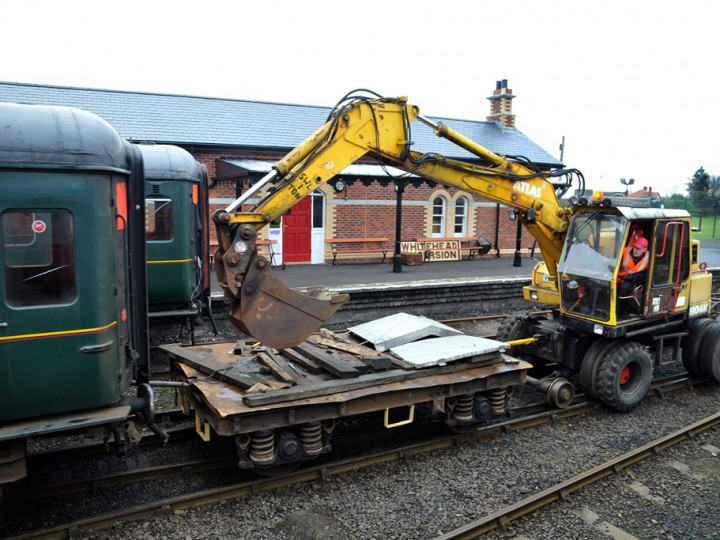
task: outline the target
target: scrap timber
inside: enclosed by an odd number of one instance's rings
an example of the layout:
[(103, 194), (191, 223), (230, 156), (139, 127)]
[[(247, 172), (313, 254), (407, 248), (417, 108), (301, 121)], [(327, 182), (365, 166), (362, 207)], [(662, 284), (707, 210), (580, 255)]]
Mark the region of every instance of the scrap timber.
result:
[[(386, 350), (352, 332), (334, 333), (323, 328), (295, 348), (278, 350), (263, 346), (250, 339), (234, 343), (216, 343), (191, 346), (165, 345), (160, 348), (171, 358), (175, 376), (189, 384), (184, 394), (202, 423), (209, 424), (218, 435), (228, 436), (298, 424), (336, 419), (357, 414), (428, 402), (439, 412), (444, 409), (444, 400), (455, 396), (506, 388), (524, 382), (530, 365), (503, 354), (504, 343), (468, 336), (419, 337), (416, 330), (410, 338), (415, 343), (403, 343), (401, 338), (391, 337), (398, 346)], [(410, 346), (406, 355), (401, 352)]]

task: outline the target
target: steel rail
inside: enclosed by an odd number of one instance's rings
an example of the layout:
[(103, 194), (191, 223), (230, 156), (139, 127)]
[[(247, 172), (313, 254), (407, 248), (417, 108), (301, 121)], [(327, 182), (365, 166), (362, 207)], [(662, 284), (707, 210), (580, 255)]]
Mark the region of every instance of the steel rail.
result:
[(586, 471), (572, 478), (559, 483), (536, 494), (436, 538), (436, 540), (448, 540), (471, 539), (499, 528), (503, 534), (514, 535), (511, 522), (557, 501), (564, 500), (572, 493), (614, 474), (619, 474), (622, 470), (663, 450), (691, 438), (700, 433), (720, 424), (720, 412), (719, 412), (671, 433)]
[[(119, 522), (146, 519), (159, 514), (231, 500), (257, 493), (314, 481), (326, 481), (332, 476), (381, 464), (407, 459), (412, 456), (460, 445), (464, 442), (473, 441), (490, 432), (500, 430), (510, 432), (555, 422), (561, 419), (582, 415), (601, 407), (598, 402), (578, 402), (564, 409), (549, 409), (542, 412), (543, 405), (536, 404), (518, 407), (515, 412), (521, 416), (502, 422), (480, 427), (475, 431), (468, 433), (458, 433), (375, 453), (310, 467), (279, 477), (257, 479), (151, 502), (101, 515), (28, 533), (16, 538), (58, 538), (79, 537), (83, 531), (115, 525)], [(693, 382), (686, 374), (658, 379), (650, 390), (661, 396), (666, 392), (692, 386)], [(499, 527), (501, 523), (507, 523), (506, 519), (500, 516), (494, 521), (491, 529)], [(136, 470), (133, 475), (142, 475), (142, 470)]]

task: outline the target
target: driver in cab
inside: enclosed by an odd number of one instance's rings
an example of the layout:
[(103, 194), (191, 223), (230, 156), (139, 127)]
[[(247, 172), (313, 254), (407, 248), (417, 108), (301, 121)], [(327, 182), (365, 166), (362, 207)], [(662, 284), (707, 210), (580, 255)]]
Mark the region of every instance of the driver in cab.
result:
[(618, 297), (624, 299), (631, 299), (630, 308), (635, 310), (642, 311), (642, 293), (638, 290), (635, 294), (635, 289), (644, 283), (647, 269), (648, 269), (650, 256), (648, 250), (648, 243), (647, 239), (641, 236), (633, 236), (631, 242), (624, 250), (621, 262), (621, 267), (618, 273)]

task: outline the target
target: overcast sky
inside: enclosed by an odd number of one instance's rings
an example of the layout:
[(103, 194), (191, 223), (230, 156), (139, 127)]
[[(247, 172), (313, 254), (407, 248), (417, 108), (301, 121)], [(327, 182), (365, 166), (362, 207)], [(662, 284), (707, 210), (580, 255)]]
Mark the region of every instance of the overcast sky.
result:
[(425, 115), (482, 120), (489, 114), (489, 97), (500, 79), (509, 79), (517, 128), (558, 158), (560, 141), (565, 137), (564, 163), (584, 172), (589, 188), (621, 190), (620, 178), (635, 178), (635, 187), (651, 186), (662, 194), (684, 191), (688, 179), (701, 165), (709, 174), (720, 175), (720, 76), (718, 69), (720, 2), (713, 0), (535, 1), (459, 0), (251, 1), (125, 0), (121, 2), (94, 0), (0, 0), (0, 80), (7, 81), (332, 106), (351, 89), (367, 88), (386, 96), (406, 95)]

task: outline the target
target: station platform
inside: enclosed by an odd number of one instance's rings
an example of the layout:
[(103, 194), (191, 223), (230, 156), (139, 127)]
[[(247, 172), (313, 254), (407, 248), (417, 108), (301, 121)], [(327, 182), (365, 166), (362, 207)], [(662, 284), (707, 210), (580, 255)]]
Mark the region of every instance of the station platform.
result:
[[(278, 267), (273, 268), (274, 275), (286, 285), (292, 288), (302, 288), (320, 285), (332, 289), (348, 291), (369, 288), (384, 287), (401, 288), (410, 284), (416, 287), (423, 283), (434, 284), (441, 282), (469, 282), (518, 278), (530, 279), (534, 267), (539, 258), (530, 258), (525, 254), (521, 259), (521, 266), (514, 266), (514, 257), (498, 257), (488, 255), (472, 260), (432, 262), (414, 266), (401, 265), (402, 271), (395, 273), (393, 261), (382, 263), (345, 264), (286, 264), (284, 268)], [(212, 272), (212, 295), (222, 295), (214, 273)]]
[[(331, 289), (348, 291), (382, 287), (401, 288), (410, 284), (414, 287), (421, 286), (423, 282), (436, 285), (443, 282), (465, 283), (522, 279), (530, 280), (535, 264), (541, 260), (539, 251), (535, 252), (535, 257), (529, 257), (525, 249), (520, 260), (521, 266), (514, 266), (515, 257), (499, 257), (489, 254), (472, 260), (429, 262), (414, 266), (401, 265), (402, 272), (393, 272), (394, 266), (392, 260), (381, 263), (347, 264), (286, 264), (284, 268), (274, 267), (274, 275), (290, 288), (302, 288), (320, 285)], [(701, 243), (700, 260), (706, 263), (710, 269), (720, 269), (720, 240), (706, 240)], [(218, 284), (213, 270), (211, 288), (212, 296), (223, 296)]]

